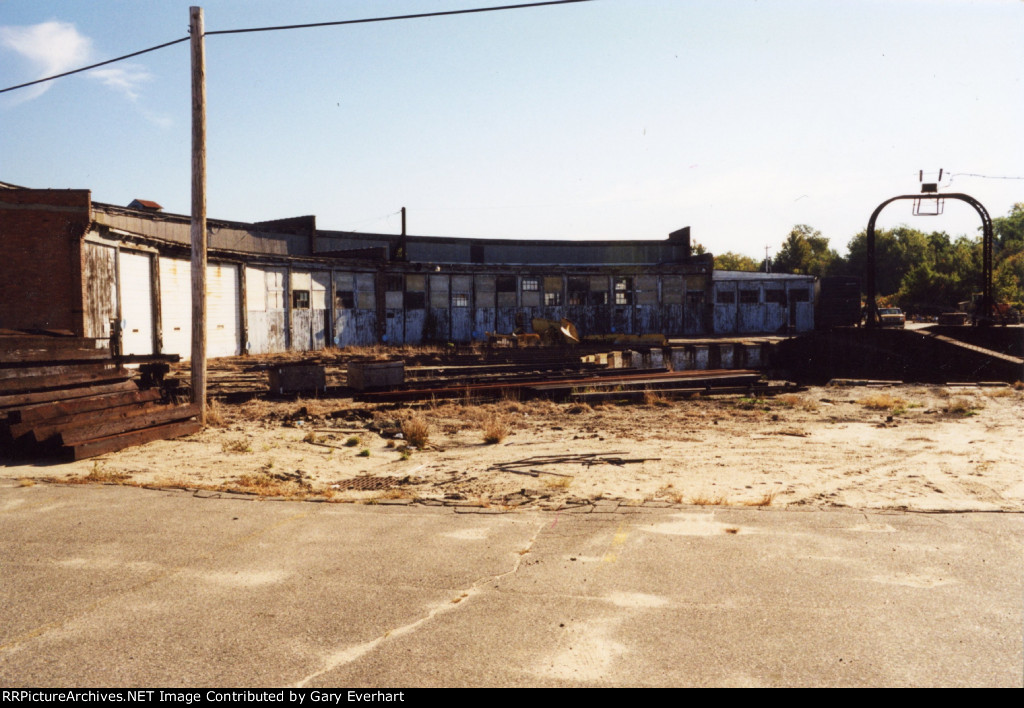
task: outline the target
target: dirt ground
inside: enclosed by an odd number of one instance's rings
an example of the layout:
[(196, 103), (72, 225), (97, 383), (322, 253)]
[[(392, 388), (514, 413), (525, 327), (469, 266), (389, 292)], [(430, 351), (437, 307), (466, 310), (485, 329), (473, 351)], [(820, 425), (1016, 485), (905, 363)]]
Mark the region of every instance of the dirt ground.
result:
[(156, 442), (68, 465), (8, 464), (0, 468), (0, 475), (30, 484), (38, 480), (196, 488), (200, 494), (239, 493), (369, 503), (440, 503), (497, 508), (531, 507), (560, 508), (604, 499), (628, 503), (709, 504), (790, 507), (803, 505), (924, 510), (1024, 510), (1024, 477), (1021, 473), (1020, 434), (1024, 411), (1024, 391), (1010, 387), (893, 386), (889, 387), (822, 387), (771, 398), (717, 397), (669, 401), (652, 395), (644, 403), (596, 405), (508, 400), (475, 404), (462, 402), (375, 406), (333, 399), (214, 406), (209, 428), (187, 438)]

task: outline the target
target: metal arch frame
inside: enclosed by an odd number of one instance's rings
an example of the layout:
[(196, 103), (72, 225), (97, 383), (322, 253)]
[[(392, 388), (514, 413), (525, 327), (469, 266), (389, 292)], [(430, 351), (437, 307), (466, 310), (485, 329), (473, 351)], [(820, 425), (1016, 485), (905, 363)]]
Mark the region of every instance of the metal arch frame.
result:
[(867, 327), (877, 327), (880, 323), (876, 298), (875, 222), (882, 210), (891, 203), (899, 200), (946, 199), (956, 199), (967, 203), (974, 208), (981, 218), (983, 229), (983, 285), (980, 315), (975, 318), (975, 323), (990, 324), (994, 309), (992, 289), (993, 271), (993, 230), (992, 221), (985, 207), (978, 201), (969, 195), (961, 193), (923, 193), (917, 194), (896, 196), (881, 203), (872, 213), (867, 227), (866, 290), (867, 302), (866, 323)]

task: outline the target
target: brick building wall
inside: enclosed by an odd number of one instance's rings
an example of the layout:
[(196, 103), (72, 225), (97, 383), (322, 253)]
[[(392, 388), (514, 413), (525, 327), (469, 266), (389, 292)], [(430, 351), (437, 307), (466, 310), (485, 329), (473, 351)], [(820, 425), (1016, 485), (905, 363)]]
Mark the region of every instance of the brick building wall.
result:
[(91, 220), (91, 196), (89, 190), (0, 189), (0, 328), (21, 329), (50, 329), (67, 330), (79, 336), (83, 336), (83, 281), (82, 242)]

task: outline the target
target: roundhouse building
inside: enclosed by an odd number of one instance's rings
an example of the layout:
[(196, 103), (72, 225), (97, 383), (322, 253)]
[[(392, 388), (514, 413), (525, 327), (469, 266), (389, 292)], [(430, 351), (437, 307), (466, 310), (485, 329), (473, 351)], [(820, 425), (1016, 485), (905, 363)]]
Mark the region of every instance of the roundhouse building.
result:
[[(711, 254), (693, 255), (688, 227), (661, 239), (605, 241), (479, 239), (360, 233), (317, 229), (314, 215), (252, 223), (208, 219), (207, 318), (209, 357), (379, 343), (462, 342), (485, 339), (485, 332), (508, 332), (535, 316), (574, 321), (582, 334), (657, 333), (678, 337), (802, 330), (813, 328), (813, 277), (713, 272)], [(189, 216), (164, 213), (158, 203), (136, 198), (128, 208), (92, 201), (89, 190), (27, 189), (0, 183), (0, 328), (69, 330), (76, 335), (101, 339), (120, 336), (122, 353), (190, 353), (191, 273)]]

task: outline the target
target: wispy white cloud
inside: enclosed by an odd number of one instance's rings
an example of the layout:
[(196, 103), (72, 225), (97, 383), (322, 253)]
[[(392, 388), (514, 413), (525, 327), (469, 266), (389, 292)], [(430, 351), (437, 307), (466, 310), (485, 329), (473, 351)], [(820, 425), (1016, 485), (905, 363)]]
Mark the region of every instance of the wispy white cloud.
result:
[[(8, 26), (0, 27), (0, 45), (20, 55), (32, 65), (34, 78), (41, 78), (73, 69), (88, 63), (92, 55), (92, 44), (89, 38), (79, 33), (73, 24), (53, 21), (27, 26)], [(17, 99), (19, 103), (36, 98), (46, 92), (52, 84), (42, 83), (28, 88)]]
[(123, 64), (119, 66), (98, 69), (88, 72), (89, 76), (100, 81), (105, 85), (121, 93), (134, 103), (138, 98), (140, 85), (152, 79), (152, 75), (145, 67), (134, 64)]
[[(96, 61), (91, 38), (80, 33), (72, 23), (49, 21), (40, 24), (25, 26), (0, 26), (0, 47), (20, 55), (31, 67), (30, 80), (48, 77), (87, 65)], [(121, 63), (92, 70), (86, 74), (131, 101), (146, 120), (162, 128), (168, 128), (173, 120), (138, 104), (142, 85), (152, 80), (153, 76), (144, 65), (132, 63)], [(39, 97), (51, 87), (51, 81), (23, 89), (11, 95), (8, 105), (26, 102)]]

